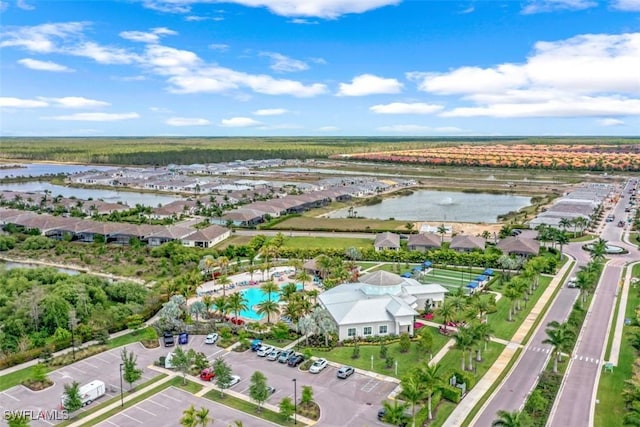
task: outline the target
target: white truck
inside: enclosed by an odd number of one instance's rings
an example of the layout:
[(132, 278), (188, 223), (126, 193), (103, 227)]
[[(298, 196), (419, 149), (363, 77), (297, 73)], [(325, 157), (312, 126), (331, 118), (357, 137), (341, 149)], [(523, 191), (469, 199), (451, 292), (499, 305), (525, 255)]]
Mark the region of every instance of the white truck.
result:
[[(89, 383), (79, 387), (79, 394), (82, 402), (82, 406), (90, 405), (90, 403), (106, 394), (106, 387), (104, 382), (99, 380), (94, 380)], [(66, 395), (63, 395), (61, 399), (62, 406), (65, 407), (66, 405)]]

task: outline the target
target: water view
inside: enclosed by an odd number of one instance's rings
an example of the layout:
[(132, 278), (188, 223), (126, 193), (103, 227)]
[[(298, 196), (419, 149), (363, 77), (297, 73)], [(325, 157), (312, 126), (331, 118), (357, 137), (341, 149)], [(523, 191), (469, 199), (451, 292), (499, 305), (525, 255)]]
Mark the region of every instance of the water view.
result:
[[(482, 193), (472, 193), (419, 190), (408, 196), (389, 198), (376, 205), (356, 207), (354, 214), (359, 217), (374, 219), (386, 219), (393, 218), (399, 220), (433, 221), (479, 222), (496, 223), (498, 215), (518, 210), (530, 204), (530, 197), (513, 195), (501, 195)], [(349, 214), (349, 208), (344, 208), (331, 213), (329, 218), (346, 218)]]
[(91, 198), (94, 200), (101, 199), (105, 201), (114, 203), (121, 202), (132, 207), (138, 204), (146, 206), (155, 207), (159, 205), (164, 205), (177, 200), (183, 200), (177, 196), (160, 195), (152, 193), (141, 193), (125, 191), (96, 189), (88, 189), (67, 187), (46, 182), (26, 182), (24, 183), (18, 183), (4, 184), (0, 185), (0, 190), (10, 190), (14, 191), (42, 193), (46, 190), (50, 190), (52, 196), (62, 195), (64, 197), (74, 197), (85, 200)]
[[(65, 165), (59, 164), (37, 163), (33, 164), (29, 163), (23, 164), (15, 164), (16, 168), (7, 168), (0, 169), (0, 178), (16, 177), (41, 176), (53, 174), (58, 174), (62, 173), (67, 174), (73, 174), (93, 170), (97, 170), (101, 171), (106, 170), (113, 169), (113, 167), (105, 166), (83, 165)], [(0, 162), (0, 166), (7, 165)]]

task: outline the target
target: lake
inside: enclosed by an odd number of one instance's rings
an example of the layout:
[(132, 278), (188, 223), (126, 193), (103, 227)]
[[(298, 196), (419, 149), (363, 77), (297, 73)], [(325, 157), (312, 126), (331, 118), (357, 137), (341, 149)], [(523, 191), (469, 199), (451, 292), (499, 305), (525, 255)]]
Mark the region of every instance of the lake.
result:
[[(67, 174), (72, 174), (94, 170), (102, 171), (112, 169), (114, 167), (105, 166), (83, 165), (66, 165), (58, 164), (36, 163), (26, 163), (18, 165), (22, 167), (6, 169), (0, 169), (0, 178), (15, 177), (42, 176), (52, 174), (58, 174), (62, 173)], [(1, 166), (7, 163), (0, 163)]]
[(47, 182), (26, 182), (22, 183), (0, 184), (0, 190), (10, 190), (14, 191), (42, 193), (46, 190), (51, 191), (51, 196), (61, 195), (68, 198), (73, 197), (84, 200), (91, 198), (94, 200), (101, 199), (105, 201), (114, 203), (121, 202), (133, 207), (137, 204), (153, 207), (160, 205), (165, 205), (174, 201), (183, 199), (177, 196), (161, 195), (150, 193), (140, 193), (127, 191), (96, 189), (75, 188), (52, 184)]
[[(471, 193), (440, 191), (419, 190), (410, 195), (385, 199), (379, 204), (368, 206), (359, 206), (354, 208), (357, 216), (372, 219), (386, 219), (393, 218), (397, 220), (418, 221), (440, 221), (496, 223), (498, 215), (518, 210), (530, 204), (530, 197), (513, 195), (500, 195), (484, 193)], [(348, 207), (331, 213), (329, 218), (348, 218)]]

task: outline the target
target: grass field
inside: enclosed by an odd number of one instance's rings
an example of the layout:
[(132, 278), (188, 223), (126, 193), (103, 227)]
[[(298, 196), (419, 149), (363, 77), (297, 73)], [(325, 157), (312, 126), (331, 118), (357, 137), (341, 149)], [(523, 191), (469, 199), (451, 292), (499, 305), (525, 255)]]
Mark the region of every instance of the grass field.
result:
[(272, 229), (287, 230), (298, 230), (333, 231), (374, 232), (373, 230), (406, 231), (405, 225), (408, 221), (386, 220), (364, 219), (334, 218), (336, 219), (326, 218), (318, 218), (302, 216), (288, 219), (272, 227)]
[[(352, 358), (353, 350), (353, 346), (345, 347), (337, 347), (330, 351), (320, 351), (311, 349), (315, 356), (322, 357), (334, 362), (352, 366), (356, 368), (376, 372), (385, 375), (401, 378), (419, 364), (421, 361), (427, 362), (430, 356), (426, 354), (419, 358), (416, 342), (412, 342), (411, 348), (408, 353), (400, 353), (398, 342), (387, 345), (389, 354), (398, 362), (398, 372), (396, 376), (394, 368), (386, 368), (384, 360), (380, 358), (380, 345), (360, 345), (360, 356), (356, 359)], [(435, 354), (445, 345), (449, 338), (439, 334), (435, 328), (430, 328), (433, 336), (433, 347), (431, 353)], [(372, 354), (374, 359), (373, 366), (371, 370), (371, 358)]]
[[(475, 369), (477, 379), (482, 377), (492, 365), (503, 350), (505, 346), (499, 343), (493, 342), (488, 343), (487, 351), (482, 350), (482, 362), (478, 363), (475, 362), (475, 351), (473, 352), (474, 356), (474, 360), (473, 365)], [(455, 369), (461, 370), (462, 352), (453, 346), (439, 362), (444, 372), (451, 371)], [(468, 351), (465, 355), (465, 365), (468, 365)]]
[[(24, 381), (28, 379), (32, 378), (34, 370), (34, 366), (31, 366), (11, 373), (0, 376), (0, 391), (3, 391), (20, 384)], [(47, 372), (51, 370), (50, 368), (47, 368)]]
[[(599, 403), (596, 407), (595, 413), (594, 426), (599, 427), (623, 427), (623, 417), (626, 412), (625, 405), (622, 393), (625, 387), (625, 381), (631, 378), (632, 372), (632, 367), (637, 356), (637, 352), (630, 343), (627, 333), (629, 326), (624, 325), (618, 364), (610, 373), (601, 373), (597, 395)], [(637, 288), (632, 287), (629, 291), (628, 299), (624, 317), (632, 318), (636, 317), (635, 309), (640, 303), (640, 294)], [(640, 277), (640, 265), (635, 265), (633, 271), (633, 277)]]
[(226, 239), (214, 247), (219, 250), (223, 250), (232, 245), (236, 246), (245, 245), (249, 243), (253, 237), (253, 236), (236, 235), (232, 234), (228, 239)]
[[(280, 414), (265, 408), (262, 408), (258, 413), (258, 408), (256, 404), (236, 398), (227, 394), (223, 398), (218, 390), (213, 390), (206, 393), (204, 397), (213, 401), (220, 403), (224, 405), (266, 420), (281, 426), (293, 426), (294, 424), (293, 420), (291, 419), (285, 421)], [(295, 424), (304, 426), (305, 424), (300, 421)]]
[(373, 247), (373, 240), (365, 238), (330, 237), (317, 237), (286, 237), (284, 240), (283, 247), (297, 249), (313, 248), (330, 249), (345, 249), (350, 247), (361, 248)]

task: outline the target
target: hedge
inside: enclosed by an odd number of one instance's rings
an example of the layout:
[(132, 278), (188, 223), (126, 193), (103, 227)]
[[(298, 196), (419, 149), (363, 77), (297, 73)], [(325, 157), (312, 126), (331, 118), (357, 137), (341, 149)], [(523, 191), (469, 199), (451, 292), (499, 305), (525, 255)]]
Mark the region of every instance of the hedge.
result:
[(462, 382), (466, 383), (466, 388), (467, 390), (471, 390), (476, 384), (476, 379), (473, 373), (460, 371), (455, 369), (452, 373), (455, 375), (458, 380), (458, 383)]
[(447, 384), (440, 387), (442, 393), (442, 397), (452, 402), (457, 403), (461, 402), (462, 396), (462, 390), (456, 387)]

